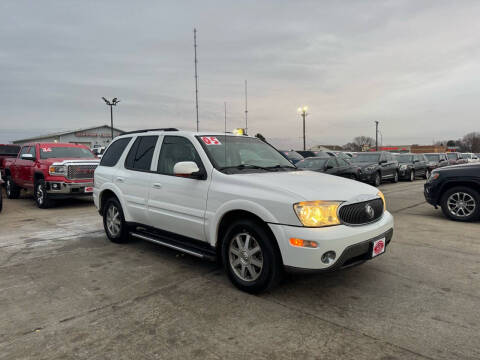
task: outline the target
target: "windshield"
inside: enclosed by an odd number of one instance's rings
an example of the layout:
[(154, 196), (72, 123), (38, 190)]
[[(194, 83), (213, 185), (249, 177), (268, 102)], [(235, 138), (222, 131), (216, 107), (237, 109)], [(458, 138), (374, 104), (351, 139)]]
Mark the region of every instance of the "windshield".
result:
[(3, 155), (17, 155), (20, 149), (20, 147), (15, 145), (0, 145), (0, 154)]
[(219, 170), (238, 170), (242, 171), (246, 169), (251, 170), (274, 171), (273, 168), (282, 169), (297, 169), (292, 164), (273, 147), (258, 139), (242, 136), (217, 135), (215, 136), (198, 136), (197, 138), (205, 150), (213, 164)]
[(380, 154), (376, 153), (357, 153), (359, 154), (355, 154), (351, 159), (352, 162), (356, 163), (367, 162), (371, 163), (378, 162), (380, 157)]
[(448, 160), (449, 159), (457, 159), (457, 154), (455, 153), (447, 153)]
[(396, 158), (398, 162), (403, 163), (411, 163), (413, 160), (413, 156), (411, 155), (397, 155)]
[(331, 158), (308, 158), (297, 163), (296, 165), (298, 168), (311, 169), (323, 169), (325, 165), (325, 163)]
[(425, 154), (426, 158), (430, 161), (434, 161), (438, 162), (440, 158), (440, 156), (436, 154)]
[(64, 147), (58, 146), (59, 147), (40, 146), (40, 159), (59, 158), (63, 158), (67, 159), (76, 158), (90, 158), (94, 159), (95, 155), (89, 150), (85, 148), (75, 147)]
[(295, 151), (280, 151), (289, 159), (295, 160), (299, 160), (303, 159), (303, 156), (302, 156), (298, 153)]

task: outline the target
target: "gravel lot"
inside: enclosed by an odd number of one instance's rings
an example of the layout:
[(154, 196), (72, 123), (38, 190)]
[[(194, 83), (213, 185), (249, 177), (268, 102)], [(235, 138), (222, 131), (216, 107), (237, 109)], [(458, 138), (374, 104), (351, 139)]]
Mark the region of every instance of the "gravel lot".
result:
[(331, 274), (289, 276), (279, 288), (258, 297), (236, 291), (217, 264), (202, 261), (150, 243), (135, 241), (125, 245), (116, 245), (109, 242), (104, 234), (100, 218), (92, 203), (84, 200), (60, 202), (55, 209), (37, 210), (32, 199), (6, 200), (0, 218), (0, 359), (146, 359), (169, 358), (370, 359), (480, 359), (480, 223), (465, 224), (447, 221), (438, 210), (425, 203), (423, 197), (423, 180), (412, 183), (385, 184), (381, 188), (386, 195), (388, 208), (395, 216), (396, 226), (393, 241), (386, 254), (359, 267)]

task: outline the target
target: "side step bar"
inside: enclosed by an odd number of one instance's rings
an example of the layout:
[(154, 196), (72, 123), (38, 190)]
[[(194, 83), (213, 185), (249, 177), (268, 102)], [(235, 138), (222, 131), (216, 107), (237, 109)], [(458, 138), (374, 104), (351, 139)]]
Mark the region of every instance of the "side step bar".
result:
[(190, 246), (187, 244), (176, 241), (163, 236), (147, 233), (131, 232), (130, 235), (134, 237), (154, 243), (160, 245), (185, 253), (206, 260), (215, 261), (216, 257), (212, 251), (204, 250), (198, 247), (194, 246)]

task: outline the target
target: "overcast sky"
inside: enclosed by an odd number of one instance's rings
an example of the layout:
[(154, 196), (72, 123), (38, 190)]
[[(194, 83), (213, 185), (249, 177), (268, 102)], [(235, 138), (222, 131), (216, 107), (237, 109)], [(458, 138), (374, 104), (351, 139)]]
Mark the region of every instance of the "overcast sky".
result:
[(174, 126), (184, 129), (193, 129), (195, 124), (193, 48), (193, 27), (198, 29), (199, 110), (201, 130), (223, 130), (224, 102), (228, 104), (228, 129), (244, 126), (244, 80), (248, 79), (249, 134), (260, 132), (281, 147), (298, 148), (301, 143), (301, 121), (296, 111), (299, 105), (308, 104), (310, 114), (307, 118), (307, 144), (344, 144), (357, 135), (374, 136), (374, 120), (379, 120), (384, 144), (431, 144), (433, 140), (462, 137), (466, 132), (479, 131), (480, 85), (480, 5), (479, 1), (243, 1), (86, 1), (41, 1), (1, 0), (0, 8), (0, 142), (54, 131), (99, 125), (109, 122), (108, 109), (100, 97), (118, 97), (122, 101), (115, 110), (115, 125), (122, 129)]

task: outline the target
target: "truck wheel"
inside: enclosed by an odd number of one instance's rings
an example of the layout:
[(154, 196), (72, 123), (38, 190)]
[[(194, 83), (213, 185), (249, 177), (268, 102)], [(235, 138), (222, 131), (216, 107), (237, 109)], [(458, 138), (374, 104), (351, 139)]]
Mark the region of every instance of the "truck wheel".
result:
[(6, 180), (6, 193), (8, 198), (11, 199), (16, 199), (19, 197), (20, 193), (20, 189), (12, 180), (10, 176), (8, 176)]
[(380, 172), (377, 172), (375, 175), (374, 182), (375, 183), (373, 183), (375, 187), (377, 187), (381, 185), (381, 176)]
[(282, 267), (281, 256), (272, 239), (261, 224), (249, 219), (245, 219), (236, 221), (230, 225), (222, 241), (222, 260), (228, 276), (232, 283), (238, 288), (246, 292), (254, 294), (262, 292), (273, 287), (278, 284), (282, 276)]
[(103, 212), (103, 222), (105, 231), (109, 240), (115, 243), (126, 243), (129, 239), (129, 233), (127, 225), (125, 221), (123, 211), (121, 205), (115, 197), (111, 197), (113, 198), (108, 199), (104, 207)]
[(45, 181), (43, 179), (39, 179), (41, 180), (36, 181), (34, 187), (34, 198), (36, 203), (39, 208), (44, 209), (48, 208), (51, 204), (51, 200), (48, 197), (48, 193), (47, 193)]
[(462, 186), (458, 186), (450, 189), (444, 193), (441, 199), (440, 204), (443, 212), (446, 217), (452, 220), (461, 221), (472, 221), (478, 219), (480, 216), (480, 197), (479, 193), (471, 188)]

